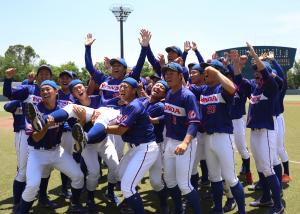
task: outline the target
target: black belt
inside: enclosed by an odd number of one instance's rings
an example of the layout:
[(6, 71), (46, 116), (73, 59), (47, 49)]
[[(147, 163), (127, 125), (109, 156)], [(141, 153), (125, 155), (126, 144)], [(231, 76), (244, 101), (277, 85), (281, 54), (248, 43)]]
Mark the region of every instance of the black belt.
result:
[(54, 150), (60, 145), (55, 145), (57, 146), (49, 147), (51, 148), (45, 147), (34, 146), (33, 145), (34, 149), (39, 150), (47, 150), (52, 151), (50, 150)]
[(263, 129), (261, 128), (251, 128), (252, 131), (257, 131)]

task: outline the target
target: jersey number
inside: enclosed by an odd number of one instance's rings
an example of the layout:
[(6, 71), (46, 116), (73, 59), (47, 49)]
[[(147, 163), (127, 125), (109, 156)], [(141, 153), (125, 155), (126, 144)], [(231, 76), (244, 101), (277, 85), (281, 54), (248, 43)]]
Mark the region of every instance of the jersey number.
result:
[(214, 105), (208, 105), (207, 108), (207, 114), (214, 114), (216, 111), (216, 106)]

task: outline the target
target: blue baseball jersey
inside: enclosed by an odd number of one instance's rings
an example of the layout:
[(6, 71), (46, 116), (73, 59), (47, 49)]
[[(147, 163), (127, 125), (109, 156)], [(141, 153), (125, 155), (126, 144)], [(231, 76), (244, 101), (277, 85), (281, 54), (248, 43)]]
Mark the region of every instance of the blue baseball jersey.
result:
[(197, 98), (200, 100), (200, 110), (202, 118), (201, 119), (201, 123), (203, 127), (205, 132), (209, 134), (216, 133), (226, 133), (233, 134), (233, 128), (231, 116), (230, 112), (232, 107), (233, 99), (234, 95), (228, 94), (224, 89), (221, 84), (219, 84), (213, 87), (210, 87), (206, 85), (195, 87), (192, 89)]
[(272, 61), (272, 66), (275, 70), (277, 74), (282, 80), (282, 87), (281, 87), (278, 95), (277, 102), (275, 102), (275, 115), (277, 116), (282, 113), (284, 112), (284, 98), (286, 94), (287, 86), (287, 79), (285, 74), (284, 73), (283, 69), (278, 63), (275, 59), (273, 60)]
[(181, 141), (185, 138), (189, 124), (192, 123), (200, 123), (200, 116), (196, 98), (194, 94), (186, 88), (183, 87), (173, 94), (171, 90), (169, 90), (166, 96), (165, 101), (165, 105), (164, 109), (165, 115), (166, 133), (166, 137), (168, 137), (176, 140)]
[(25, 117), (22, 110), (22, 102), (17, 100), (12, 100), (5, 104), (4, 107), (5, 111), (12, 113), (13, 115), (14, 123), (13, 121), (14, 132), (18, 132), (25, 129)]
[[(104, 91), (103, 92), (103, 97), (106, 99), (110, 99), (119, 95), (119, 84), (123, 81), (121, 80), (112, 78), (111, 76), (105, 74), (101, 71), (97, 70), (93, 65), (91, 54), (91, 46), (85, 46), (85, 58), (86, 68), (94, 80), (100, 87), (99, 88)], [(146, 55), (148, 48), (149, 47), (142, 47), (141, 50), (139, 58), (136, 65), (133, 69), (128, 75), (129, 76), (139, 81), (141, 72), (144, 64)], [(127, 77), (126, 75), (124, 78)]]
[[(56, 146), (61, 143), (61, 138), (63, 130), (63, 123), (58, 123), (53, 126), (49, 127), (45, 135), (39, 142), (35, 142), (31, 136), (34, 131), (33, 130), (31, 126), (29, 127), (27, 127), (27, 132), (29, 135), (28, 141), (28, 145), (35, 147), (37, 149), (42, 148), (46, 149), (50, 149)], [(56, 110), (60, 109), (59, 104), (56, 105), (55, 109), (51, 110), (47, 109), (42, 102), (39, 102), (36, 107), (43, 117), (44, 116), (48, 115)]]
[(129, 128), (122, 136), (123, 141), (126, 142), (137, 145), (144, 143), (148, 143), (156, 140), (156, 137), (155, 137), (153, 124), (150, 122), (149, 115), (146, 109), (141, 101), (137, 98), (136, 98), (126, 106), (122, 106), (120, 110), (121, 115), (119, 116), (118, 120), (121, 126), (124, 126)]
[(274, 130), (274, 123), (273, 119), (274, 113), (274, 102), (276, 99), (276, 95), (278, 92), (278, 86), (275, 79), (274, 79), (266, 68), (262, 71), (263, 81), (262, 87), (256, 84), (255, 80), (249, 80), (242, 78), (242, 75), (235, 76), (240, 92), (245, 94), (249, 99), (249, 107), (247, 121), (247, 128), (258, 129), (266, 128), (264, 129)]
[(139, 98), (143, 103), (150, 117), (155, 118), (162, 118), (159, 120), (159, 124), (153, 124), (154, 128), (154, 133), (156, 137), (156, 142), (159, 143), (163, 142), (163, 132), (165, 123), (164, 122), (164, 103), (160, 102), (160, 101), (152, 103), (150, 102), (148, 98), (142, 97), (140, 98)]
[[(235, 94), (234, 97), (233, 105), (232, 103), (231, 110), (231, 119), (239, 119), (243, 117), (246, 113), (246, 107), (247, 96), (239, 91), (239, 90), (238, 86)], [(236, 84), (235, 80), (234, 83)]]

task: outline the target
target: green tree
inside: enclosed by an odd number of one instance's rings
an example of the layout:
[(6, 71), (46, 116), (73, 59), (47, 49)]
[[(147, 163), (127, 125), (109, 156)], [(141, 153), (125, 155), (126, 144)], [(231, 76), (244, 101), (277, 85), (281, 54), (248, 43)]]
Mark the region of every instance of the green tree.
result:
[(9, 46), (9, 47), (6, 51), (3, 58), (2, 56), (0, 59), (0, 72), (2, 77), (3, 77), (6, 69), (10, 67), (15, 67), (17, 71), (16, 75), (14, 79), (17, 81), (21, 81), (25, 79), (26, 79), (26, 74), (34, 69), (34, 65), (39, 57), (31, 46), (26, 46), (18, 44), (19, 45), (15, 45)]

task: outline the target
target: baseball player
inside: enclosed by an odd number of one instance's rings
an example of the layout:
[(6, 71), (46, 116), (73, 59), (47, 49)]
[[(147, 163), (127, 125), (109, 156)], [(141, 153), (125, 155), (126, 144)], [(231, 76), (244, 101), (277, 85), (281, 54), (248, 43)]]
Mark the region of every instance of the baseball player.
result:
[[(40, 90), (40, 84), (45, 80), (52, 79), (52, 72), (51, 68), (47, 65), (42, 65), (37, 69), (36, 80), (35, 84), (31, 85), (22, 85), (15, 88), (11, 87), (13, 78), (16, 72), (16, 69), (8, 69), (6, 72), (6, 77), (4, 80), (3, 91), (3, 95), (7, 97), (12, 100), (18, 100), (22, 101), (22, 105), (23, 113), (25, 108), (25, 103), (31, 103), (36, 104), (41, 101)], [(51, 169), (47, 170), (49, 171), (44, 171), (42, 177), (40, 184), (39, 193), (39, 204), (42, 206), (52, 208), (56, 208), (57, 204), (49, 200), (47, 194), (47, 188), (50, 176)], [(26, 124), (27, 127), (27, 120), (25, 120)]]
[[(197, 190), (199, 185), (198, 184), (199, 177), (197, 168), (200, 161), (200, 166), (202, 173), (201, 180), (200, 184), (203, 186), (208, 186), (210, 183), (208, 179), (208, 171), (206, 162), (205, 158), (203, 134), (204, 132), (202, 125), (201, 124), (198, 126), (197, 139), (197, 148), (195, 160), (191, 177), (191, 183), (196, 190)], [(205, 83), (205, 79), (204, 70), (205, 69), (201, 68), (200, 64), (194, 64), (191, 69), (190, 76), (190, 80), (192, 85), (189, 88), (193, 93), (193, 89), (194, 85), (199, 86), (204, 85)]]
[[(79, 165), (75, 162), (71, 155), (64, 151), (64, 149), (59, 145), (60, 143), (63, 128), (63, 124), (56, 124), (52, 118), (48, 118), (47, 124), (38, 132), (29, 129), (30, 134), (28, 140), (29, 149), (26, 175), (26, 186), (22, 196), (18, 212), (23, 214), (28, 213), (34, 201), (34, 199), (38, 191), (41, 180), (43, 169), (55, 167), (71, 178), (72, 202), (70, 208), (70, 212), (82, 212), (83, 209), (80, 203), (80, 193), (84, 183), (83, 174), (80, 169)], [(51, 113), (59, 108), (57, 100), (58, 87), (54, 81), (46, 80), (41, 83), (40, 88), (42, 101), (36, 105), (37, 110), (45, 115)], [(31, 112), (27, 111), (28, 120), (32, 123), (33, 119)], [(30, 103), (31, 107), (35, 108), (33, 104)]]
[[(255, 161), (260, 180), (263, 190), (263, 196), (256, 201), (250, 203), (250, 206), (273, 206), (269, 213), (277, 214), (285, 212), (281, 201), (280, 192), (281, 192), (280, 185), (273, 168), (273, 158), (277, 153), (276, 148), (275, 133), (274, 131), (275, 125), (273, 116), (274, 112), (274, 102), (279, 89), (275, 79), (271, 75), (272, 71), (268, 64), (261, 61), (250, 44), (246, 43), (256, 64), (255, 75), (255, 81), (250, 81), (243, 79), (239, 70), (235, 68), (235, 78), (238, 84), (239, 90), (247, 95), (250, 99), (247, 123), (247, 127), (251, 128), (250, 137), (251, 150)], [(270, 194), (270, 188), (272, 192), (274, 203), (274, 207)]]
[(200, 121), (200, 118), (197, 104), (195, 96), (188, 90), (182, 86), (183, 74), (183, 70), (181, 65), (177, 63), (172, 62), (165, 65), (162, 69), (164, 75), (170, 89), (166, 95), (165, 104), (166, 141), (165, 150), (163, 157), (164, 177), (167, 186), (174, 203), (175, 209), (175, 213), (182, 213), (184, 212), (182, 204), (181, 194), (184, 195), (192, 206), (194, 213), (201, 213), (200, 202), (199, 195), (190, 183), (191, 175), (196, 153), (197, 143), (196, 135), (197, 133), (197, 125)]
[[(119, 85), (126, 76), (127, 69), (127, 65), (124, 58), (115, 58), (108, 60), (111, 67), (111, 75), (106, 75), (100, 71), (96, 69), (93, 65), (91, 54), (91, 46), (95, 40), (92, 36), (92, 34), (88, 34), (86, 38), (85, 45), (85, 58), (86, 68), (90, 74), (93, 78), (96, 84), (100, 85), (100, 90), (103, 90), (103, 99), (109, 99), (118, 96), (119, 89)], [(151, 33), (143, 28), (140, 32), (141, 38), (139, 41), (141, 45), (141, 51), (136, 66), (134, 66), (132, 71), (127, 75), (139, 81), (141, 71), (143, 67), (145, 61), (146, 53), (148, 52), (149, 42), (151, 38)], [(115, 144), (118, 154), (119, 160), (123, 156), (124, 144), (120, 136), (109, 135), (109, 139)]]
[(200, 111), (202, 114), (202, 118), (201, 122), (205, 131), (204, 135), (205, 147), (205, 154), (213, 196), (214, 206), (212, 213), (223, 213), (222, 203), (223, 187), (222, 180), (229, 184), (232, 193), (237, 203), (238, 207), (239, 213), (245, 213), (245, 197), (243, 188), (236, 175), (235, 170), (235, 162), (233, 146), (233, 127), (230, 115), (230, 111), (236, 89), (232, 81), (231, 81), (222, 74), (226, 71), (224, 66), (220, 61), (215, 59), (208, 63), (201, 63), (201, 67), (204, 69), (205, 75), (205, 85), (194, 89), (195, 93), (200, 99)]
[(287, 80), (284, 74), (284, 72), (282, 68), (278, 63), (274, 57), (274, 53), (269, 51), (268, 58), (271, 62), (278, 76), (283, 80), (283, 84), (282, 88), (279, 93), (278, 102), (276, 102), (275, 110), (276, 112), (276, 118), (278, 127), (277, 136), (277, 141), (278, 153), (283, 165), (284, 171), (284, 173), (282, 177), (282, 181), (283, 183), (287, 183), (292, 180), (289, 174), (289, 168), (288, 155), (284, 145), (285, 127), (284, 116), (283, 118), (284, 106), (283, 101), (286, 93), (287, 87)]
[[(82, 156), (87, 167), (88, 174), (86, 183), (88, 192), (88, 201), (87, 203), (90, 211), (94, 211), (95, 209), (94, 192), (96, 189), (100, 175), (100, 166), (98, 161), (98, 155), (102, 158), (108, 167), (108, 186), (107, 191), (105, 195), (107, 199), (117, 205), (119, 204), (119, 200), (114, 192), (114, 188), (118, 180), (118, 171), (117, 171), (119, 163), (118, 155), (113, 142), (106, 138), (98, 143), (94, 144), (89, 144), (84, 148), (82, 152)], [(69, 86), (70, 90), (74, 96), (77, 100), (76, 104), (80, 105), (82, 106), (75, 106), (73, 110), (79, 116), (82, 110), (85, 119), (85, 115), (83, 105), (95, 109), (97, 109), (102, 105), (101, 96), (87, 96), (86, 90), (84, 86), (80, 80), (73, 80)], [(92, 125), (91, 123), (83, 123), (84, 129), (87, 133), (91, 129)], [(84, 121), (86, 120), (81, 117), (80, 121)]]
[[(198, 60), (198, 63), (200, 63), (204, 62), (204, 60), (197, 47), (197, 44), (194, 42), (193, 41), (191, 46), (191, 43), (189, 41), (185, 41), (187, 42), (184, 42), (184, 51), (182, 55), (183, 62), (183, 66), (185, 66), (185, 62), (189, 51), (192, 49), (195, 53), (196, 56)], [(191, 68), (193, 66), (192, 64)]]
[(137, 213), (144, 213), (144, 209), (141, 197), (137, 191), (136, 193), (136, 185), (140, 182), (144, 175), (154, 163), (158, 156), (159, 150), (155, 140), (155, 136), (153, 130), (153, 126), (150, 121), (148, 113), (142, 103), (136, 97), (138, 84), (136, 80), (130, 77), (126, 77), (122, 82), (119, 89), (120, 99), (124, 104), (120, 110), (121, 115), (118, 117), (117, 124), (105, 126), (96, 126), (97, 120), (92, 128), (87, 134), (83, 133), (82, 127), (74, 126), (76, 134), (74, 137), (79, 141), (86, 141), (88, 145), (93, 139), (99, 139), (106, 130), (106, 133), (111, 134), (121, 135), (124, 142), (128, 142), (130, 147), (129, 151), (122, 157), (119, 167), (119, 177), (121, 180), (121, 189), (125, 198), (125, 202)]
[(167, 190), (162, 179), (163, 170), (162, 163), (162, 157), (164, 150), (164, 145), (163, 141), (164, 141), (163, 133), (165, 124), (164, 121), (164, 103), (161, 101), (164, 99), (169, 88), (166, 81), (162, 80), (158, 80), (154, 85), (151, 90), (151, 94), (149, 98), (143, 97), (140, 98), (148, 113), (149, 113), (150, 119), (154, 127), (154, 132), (156, 137), (156, 141), (159, 146), (159, 153), (158, 157), (152, 166), (149, 170), (149, 175), (150, 183), (152, 187), (158, 196), (160, 204), (160, 213), (165, 214), (169, 213), (167, 203)]
[(25, 130), (25, 118), (23, 114), (22, 107), (22, 102), (17, 100), (13, 100), (5, 104), (4, 107), (5, 111), (9, 112), (13, 114), (14, 123), (13, 124), (15, 135), (15, 146), (17, 158), (17, 171), (13, 184), (13, 204), (14, 202), (13, 212), (15, 213), (19, 204), (23, 190), (24, 190), (26, 183), (26, 174), (27, 156), (28, 152), (27, 145), (28, 147), (27, 140), (28, 136), (26, 135)]
[[(59, 82), (60, 88), (58, 91), (58, 100), (60, 100), (60, 106), (63, 107), (75, 101), (73, 96), (72, 96), (68, 87), (73, 78), (73, 75), (71, 71), (65, 70), (59, 74), (58, 84)], [(68, 123), (64, 123), (64, 127), (61, 140), (61, 144), (60, 144), (64, 149), (67, 152), (71, 155), (72, 155), (74, 142), (71, 132), (71, 128), (69, 127)], [(61, 174), (61, 179), (62, 183), (61, 190), (61, 195), (62, 195), (66, 198), (70, 198), (72, 194), (68, 191), (67, 186), (69, 179), (67, 176), (62, 173)]]
[[(147, 52), (147, 58), (149, 62), (152, 66), (154, 71), (156, 72), (159, 77), (162, 77), (162, 66), (166, 65), (165, 64), (165, 59), (163, 55), (161, 54), (159, 54), (159, 59), (157, 60), (154, 55), (150, 47), (150, 45)], [(168, 63), (172, 62), (179, 63), (182, 65), (183, 65), (182, 54), (183, 54), (180, 48), (176, 46), (170, 46), (165, 49), (165, 50), (167, 53), (167, 57)], [(183, 74), (185, 82), (188, 82), (189, 74), (188, 70), (184, 65), (183, 68)]]

